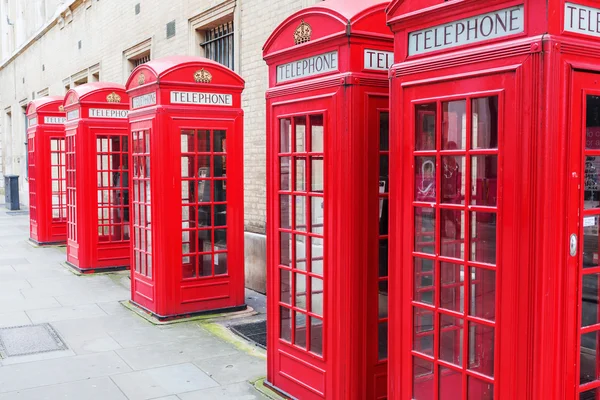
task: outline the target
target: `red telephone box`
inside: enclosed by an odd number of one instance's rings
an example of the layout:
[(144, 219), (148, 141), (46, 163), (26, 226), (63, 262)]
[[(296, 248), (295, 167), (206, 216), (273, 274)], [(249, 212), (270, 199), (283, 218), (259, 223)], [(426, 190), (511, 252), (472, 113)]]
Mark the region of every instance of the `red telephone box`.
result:
[(46, 245), (61, 244), (66, 241), (66, 181), (65, 158), (65, 133), (64, 129), (65, 115), (62, 105), (64, 98), (59, 96), (41, 98), (30, 102), (27, 109), (28, 129), (27, 149), (28, 153), (28, 175), (30, 204), (30, 240), (37, 245)]
[(269, 89), (267, 93), (267, 138), (268, 338), (268, 383), (281, 391), (299, 399), (370, 399), (385, 398), (387, 389), (388, 205), (389, 126), (387, 73), (392, 60), (392, 37), (385, 23), (385, 0), (324, 1), (295, 13), (278, 26), (264, 46), (264, 57), (269, 66)]
[(131, 98), (130, 128), (132, 141), (133, 189), (132, 213), (133, 217), (132, 276), (132, 302), (160, 319), (167, 319), (207, 312), (245, 310), (244, 281), (243, 144), (243, 113), (240, 99), (245, 83), (237, 74), (217, 63), (199, 57), (168, 57), (143, 64), (134, 70), (126, 85)]
[(65, 98), (64, 105), (67, 120), (65, 125), (66, 137), (67, 207), (67, 265), (82, 273), (90, 273), (115, 270), (128, 269), (130, 265), (129, 176), (129, 154), (128, 121), (129, 100), (123, 86), (111, 83), (96, 82), (82, 85), (68, 91)]
[(530, 0), (526, 1), (489, 1), (395, 0), (388, 9), (388, 21), (395, 35), (395, 64), (392, 68), (391, 207), (390, 285), (395, 288), (390, 297), (390, 355), (390, 399), (600, 399), (599, 317), (600, 137), (600, 8), (597, 1)]

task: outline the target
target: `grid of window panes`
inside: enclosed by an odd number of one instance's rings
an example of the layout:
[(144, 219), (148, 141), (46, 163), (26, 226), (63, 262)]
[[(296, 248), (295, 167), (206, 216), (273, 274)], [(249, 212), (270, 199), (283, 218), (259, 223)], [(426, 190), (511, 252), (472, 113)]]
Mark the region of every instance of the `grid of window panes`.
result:
[(600, 280), (599, 240), (600, 216), (600, 96), (586, 95), (586, 107), (584, 165), (585, 170), (584, 183), (582, 236), (581, 283), (580, 291), (581, 295), (581, 322), (579, 330), (580, 341), (579, 346), (579, 399), (586, 400), (595, 400), (600, 398), (600, 359), (598, 355), (600, 328), (599, 284)]
[(128, 135), (105, 135), (101, 134), (96, 136), (97, 154), (97, 180), (98, 214), (98, 233), (100, 241), (116, 242), (129, 240), (129, 180)]
[(28, 153), (28, 165), (29, 187), (30, 209), (30, 220), (36, 222), (37, 222), (37, 183), (36, 174), (35, 149), (34, 145), (35, 141), (34, 137), (29, 137), (27, 149)]
[(66, 138), (66, 174), (67, 196), (67, 231), (68, 239), (72, 241), (77, 242), (78, 237), (76, 228), (77, 224), (76, 173), (76, 139), (75, 135), (68, 135)]
[(380, 112), (379, 118), (379, 213), (378, 274), (377, 290), (378, 296), (378, 356), (379, 360), (386, 360), (388, 356), (388, 244), (389, 238), (388, 233), (389, 217), (388, 219), (389, 201), (389, 112)]
[(150, 150), (150, 133), (148, 130), (132, 131), (132, 160), (133, 174), (132, 178), (133, 190), (132, 208), (133, 216), (133, 239), (134, 267), (136, 272), (149, 278), (152, 278), (153, 269), (152, 254), (151, 209)]
[(227, 165), (226, 130), (201, 130), (183, 129), (181, 133), (181, 191), (182, 213), (182, 279), (192, 279), (228, 275), (227, 223), (227, 199), (226, 195), (227, 183), (226, 169)]
[(308, 115), (280, 119), (279, 156), (279, 234), (277, 239), (280, 257), (279, 268), (280, 295), (279, 299), (280, 339), (318, 356), (323, 356), (324, 292), (324, 231), (325, 227), (324, 188), (324, 134), (323, 115)]
[(54, 222), (63, 222), (67, 220), (66, 209), (66, 162), (65, 139), (52, 137), (50, 141), (51, 182), (52, 210), (52, 218)]
[(417, 105), (415, 109), (414, 196), (413, 310), (412, 353), (413, 399), (451, 399), (488, 400), (494, 398), (494, 368), (496, 299), (498, 186), (498, 96), (477, 98), (465, 98)]

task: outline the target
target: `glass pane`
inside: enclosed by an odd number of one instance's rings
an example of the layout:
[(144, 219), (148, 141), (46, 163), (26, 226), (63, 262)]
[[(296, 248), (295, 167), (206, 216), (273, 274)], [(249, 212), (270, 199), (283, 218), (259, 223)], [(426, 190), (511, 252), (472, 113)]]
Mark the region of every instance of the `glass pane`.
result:
[(464, 259), (464, 247), (465, 213), (462, 211), (442, 209), (440, 214), (441, 222), (440, 226), (441, 232), (441, 255), (447, 257), (460, 259)]
[(307, 319), (306, 315), (298, 312), (294, 312), (295, 316), (295, 337), (294, 344), (302, 348), (306, 348), (307, 327), (306, 322), (307, 324)]
[(435, 150), (436, 146), (435, 137), (436, 115), (436, 103), (428, 103), (430, 104), (415, 105), (415, 119), (416, 123), (415, 128), (415, 151)]
[(471, 267), (470, 270), (471, 277), (470, 296), (470, 304), (469, 315), (483, 319), (494, 321), (495, 319), (495, 305), (496, 283), (496, 275), (495, 271), (484, 269)]
[(200, 276), (205, 277), (214, 275), (213, 274), (212, 267), (212, 263), (213, 259), (211, 254), (204, 254), (206, 255), (200, 255), (199, 258), (200, 267), (199, 265), (200, 272)]
[(307, 254), (306, 249), (307, 237), (300, 235), (295, 235), (295, 239), (296, 259), (295, 268), (306, 272)]
[(494, 207), (497, 203), (497, 199), (498, 157), (494, 155), (485, 155), (483, 156), (473, 156), (471, 159), (471, 184), (472, 190), (471, 194), (472, 198), (470, 204), (482, 206), (489, 206)]
[(200, 227), (209, 227), (212, 225), (211, 222), (211, 206), (200, 206), (202, 207), (198, 207), (198, 223)]
[(306, 151), (306, 117), (295, 117), (294, 120), (296, 136), (295, 139), (295, 152), (301, 153)]
[(323, 121), (323, 115), (315, 115), (310, 117), (311, 129), (311, 152), (316, 153), (324, 153), (324, 139), (323, 132), (324, 134)]
[[(197, 277), (196, 276), (196, 258), (195, 254), (190, 256), (184, 256), (182, 259), (182, 269), (183, 279), (188, 279)], [(188, 244), (186, 250), (190, 251), (189, 250), (189, 246)]]
[(433, 356), (434, 336), (434, 312), (422, 308), (414, 307), (414, 324), (413, 349), (427, 355)]
[(415, 208), (415, 251), (418, 252), (431, 254), (435, 254), (435, 209), (431, 208)]
[(599, 233), (600, 217), (596, 216), (587, 216), (583, 218), (583, 244), (582, 248), (583, 252), (583, 268), (589, 268), (599, 266), (599, 245), (600, 237)]
[[(600, 156), (586, 156), (585, 167), (585, 178), (584, 201), (584, 209), (591, 209), (600, 207)], [(598, 148), (600, 148), (600, 128), (597, 128), (598, 132), (591, 134), (595, 136), (597, 133)]]
[(463, 341), (463, 320), (452, 316), (441, 314), (440, 317), (440, 349), (439, 358), (445, 361), (462, 367)]
[(434, 400), (434, 387), (435, 385), (433, 369), (434, 367), (432, 362), (417, 357), (413, 357), (413, 393), (412, 400)]
[(462, 398), (462, 373), (445, 367), (439, 367), (439, 400), (456, 400)]
[(297, 158), (295, 164), (296, 162), (296, 168), (295, 177), (296, 181), (295, 188), (296, 191), (302, 192), (306, 191), (306, 158)]
[(291, 266), (291, 234), (282, 232), (280, 235), (280, 264), (286, 266)]
[(580, 356), (580, 384), (583, 384), (597, 380), (599, 376), (597, 354), (598, 336), (599, 332), (593, 332), (581, 335)]
[(227, 249), (227, 230), (225, 229), (217, 229), (214, 231), (214, 235), (215, 251), (226, 251)]
[(322, 356), (323, 354), (323, 321), (320, 319), (312, 317), (313, 318), (309, 318), (311, 322), (311, 326), (310, 341), (311, 339), (310, 347), (310, 351), (315, 354)]
[(600, 397), (600, 389), (594, 389), (587, 391), (579, 394), (579, 400), (598, 400)]
[(444, 156), (442, 159), (443, 171), (442, 169), (441, 185), (442, 189), (441, 198), (441, 203), (452, 204), (464, 204), (465, 198), (466, 177), (465, 176), (464, 171), (466, 171), (466, 158), (463, 156)]
[(460, 150), (465, 149), (466, 143), (466, 100), (457, 100), (459, 101), (442, 102), (442, 150)]
[(440, 284), (441, 288), (440, 297), (440, 307), (446, 309), (462, 313), (464, 312), (464, 288), (463, 284), (464, 278), (464, 267), (461, 265), (441, 262), (440, 265)]
[(323, 316), (323, 280), (318, 278), (311, 278), (311, 312), (320, 316)]
[(472, 376), (468, 376), (468, 400), (494, 400), (494, 393), (493, 384), (485, 382)]
[(197, 134), (197, 152), (205, 153), (209, 153), (211, 152), (210, 139), (210, 131), (208, 130), (199, 130)]
[(192, 157), (182, 156), (181, 163), (181, 177), (184, 178), (188, 178), (194, 176), (194, 172), (193, 161), (194, 157)]
[(322, 158), (311, 158), (311, 192), (323, 192), (324, 186), (323, 178), (324, 176), (324, 162)]
[(288, 119), (280, 119), (280, 153), (291, 153), (291, 121)]
[(317, 238), (310, 238), (311, 244), (311, 273), (319, 275), (323, 275), (323, 239)]
[(214, 141), (213, 148), (215, 153), (222, 153), (226, 152), (226, 131), (224, 130), (215, 130), (213, 133), (213, 137)]
[(388, 239), (383, 239), (379, 241), (379, 256), (378, 261), (379, 259), (378, 277), (383, 278), (388, 276), (388, 265), (389, 267), (388, 258)]
[(415, 200), (421, 202), (436, 202), (436, 164), (435, 157), (415, 157)]
[(285, 191), (289, 191), (291, 186), (290, 184), (291, 170), (291, 157), (280, 157), (280, 190)]
[(380, 151), (389, 151), (390, 147), (389, 146), (389, 112), (380, 112)]
[(324, 235), (324, 197), (310, 197), (311, 205), (311, 232), (318, 235)]
[(306, 209), (306, 197), (302, 196), (295, 196), (296, 209), (296, 213), (295, 230), (305, 232), (307, 228)]
[(599, 317), (599, 284), (600, 274), (587, 274), (583, 276), (582, 303), (582, 322), (581, 326), (584, 327), (594, 325), (599, 322), (598, 315)]
[(469, 323), (469, 358), (468, 367), (472, 370), (484, 375), (492, 377), (494, 376), (494, 329), (495, 328), (475, 323)]
[(388, 280), (383, 280), (378, 282), (378, 315), (380, 319), (384, 318), (388, 318), (388, 297), (389, 285)]
[(286, 270), (284, 269), (280, 269), (280, 301), (286, 304), (291, 305), (291, 271)]
[(471, 147), (474, 149), (493, 149), (498, 147), (498, 96), (472, 99), (472, 140)]
[(295, 304), (296, 307), (303, 310), (307, 310), (307, 304), (306, 297), (307, 299), (306, 286), (306, 275), (300, 274), (295, 274), (295, 291), (296, 295)]
[(388, 355), (388, 322), (382, 322), (378, 324), (378, 359), (381, 360), (387, 359)]
[(291, 196), (287, 195), (280, 195), (280, 227), (284, 229), (291, 229), (291, 219), (292, 215), (291, 202)]
[(288, 308), (280, 307), (280, 338), (288, 342), (291, 342), (291, 332), (292, 328), (291, 319), (291, 312)]
[(415, 258), (414, 273), (414, 301), (432, 305), (434, 304), (435, 283), (434, 260)]
[(471, 214), (471, 260), (484, 263), (495, 264), (496, 262), (496, 230), (497, 216), (493, 213), (487, 213), (477, 212)]

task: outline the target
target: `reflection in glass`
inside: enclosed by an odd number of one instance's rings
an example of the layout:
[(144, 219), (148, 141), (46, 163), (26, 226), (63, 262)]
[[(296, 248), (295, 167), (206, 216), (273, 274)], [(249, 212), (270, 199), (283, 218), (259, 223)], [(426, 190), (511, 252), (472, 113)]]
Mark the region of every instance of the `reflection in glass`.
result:
[(441, 314), (440, 317), (440, 342), (439, 357), (440, 359), (455, 365), (462, 367), (463, 341), (463, 320), (449, 315)]
[(306, 275), (296, 273), (295, 276), (295, 295), (296, 293), (295, 306), (302, 310), (307, 310), (307, 302), (306, 297), (307, 299), (306, 286)]
[(281, 328), (280, 335), (281, 339), (291, 343), (291, 332), (292, 328), (291, 313), (290, 309), (280, 306), (280, 330)]
[(428, 103), (430, 104), (415, 105), (415, 119), (416, 123), (415, 130), (415, 151), (435, 150), (436, 146), (435, 137), (436, 115), (436, 110), (437, 108), (436, 103)]
[(434, 370), (434, 366), (432, 362), (417, 357), (413, 357), (413, 391), (412, 400), (434, 400), (434, 390), (435, 382), (433, 378)]
[(296, 196), (295, 199), (296, 211), (295, 226), (295, 230), (305, 232), (307, 228), (306, 211), (306, 197), (302, 196)]
[(583, 275), (582, 302), (582, 311), (581, 309), (582, 321), (581, 326), (584, 327), (594, 325), (599, 322), (599, 282), (600, 274), (587, 274)]
[(487, 400), (494, 400), (494, 388), (493, 384), (486, 382), (471, 376), (468, 376), (468, 399)]
[(280, 153), (291, 153), (291, 121), (288, 119), (280, 119)]
[(295, 190), (301, 192), (306, 191), (306, 158), (296, 158), (296, 168), (295, 175), (296, 181)]
[(301, 153), (306, 151), (306, 117), (295, 117), (294, 120), (296, 137), (295, 138), (295, 152)]
[(579, 398), (579, 400), (597, 400), (600, 396), (600, 389), (594, 389), (580, 393)]
[(442, 199), (441, 198), (442, 203), (451, 204), (464, 204), (466, 182), (465, 184), (466, 158), (463, 156), (444, 156), (442, 159), (442, 166), (443, 166), (441, 179)]
[(323, 180), (324, 174), (324, 163), (322, 158), (311, 158), (311, 192), (323, 192), (324, 184)]
[(479, 318), (494, 321), (495, 319), (495, 305), (496, 283), (496, 275), (495, 271), (480, 268), (470, 267), (470, 274), (471, 283), (470, 290), (470, 302), (469, 315)]
[(491, 264), (496, 264), (496, 237), (497, 215), (492, 213), (475, 212), (477, 213), (471, 213), (471, 261), (474, 261)]
[(469, 323), (469, 355), (468, 368), (471, 370), (490, 377), (494, 377), (494, 328), (492, 327), (476, 323)]
[(379, 263), (378, 273), (378, 277), (383, 278), (388, 276), (388, 239), (383, 239), (379, 241), (379, 255), (378, 259)]
[(310, 197), (311, 205), (311, 232), (318, 235), (324, 235), (324, 197)]
[(310, 352), (315, 354), (319, 356), (323, 356), (323, 321), (317, 318), (311, 317), (310, 322), (311, 327), (310, 330), (310, 341), (311, 339), (310, 348)]
[(434, 304), (435, 282), (434, 261), (429, 259), (415, 258), (414, 263), (414, 301), (432, 305)]
[(322, 243), (323, 239), (315, 238), (310, 238), (311, 244), (311, 273), (319, 275), (323, 275), (323, 245)]
[(436, 202), (436, 164), (435, 157), (415, 157), (415, 200), (421, 202)]
[(318, 278), (311, 278), (311, 312), (320, 316), (323, 316), (323, 280)]
[(280, 227), (284, 229), (291, 229), (291, 219), (292, 215), (291, 200), (291, 196), (287, 195), (280, 195)]
[(380, 115), (380, 138), (379, 136), (380, 142), (380, 151), (389, 151), (390, 147), (389, 146), (389, 112), (380, 112), (379, 117)]
[(291, 278), (292, 272), (284, 269), (280, 269), (280, 301), (286, 304), (291, 305)]
[(316, 153), (324, 153), (324, 140), (323, 115), (314, 115), (310, 117), (311, 129), (311, 152)]
[(434, 332), (434, 312), (422, 308), (414, 307), (413, 338), (413, 349), (421, 353), (431, 356), (433, 356)]
[(498, 156), (492, 155), (484, 155), (482, 156), (473, 156), (471, 159), (471, 185), (472, 189), (471, 194), (471, 205), (488, 206), (494, 207), (497, 203)]
[(307, 319), (306, 315), (299, 312), (294, 312), (295, 318), (295, 337), (294, 344), (302, 348), (306, 348), (307, 328)]
[(460, 259), (464, 259), (464, 250), (465, 212), (456, 210), (442, 209), (440, 212), (441, 255), (447, 257)]
[(464, 312), (464, 288), (463, 284), (464, 278), (464, 267), (460, 265), (442, 262), (440, 265), (440, 308), (462, 313)]
[(599, 265), (599, 240), (600, 242), (599, 232), (600, 216), (583, 216), (583, 244), (582, 248), (583, 252), (583, 268), (591, 268)]
[(291, 157), (280, 157), (280, 190), (285, 191), (289, 191), (291, 186), (290, 187), (291, 167)]
[(498, 147), (498, 96), (491, 96), (472, 100), (472, 138), (471, 149), (494, 149)]
[(290, 266), (291, 262), (291, 234), (282, 232), (280, 234), (280, 264), (286, 266)]
[[(439, 400), (456, 400), (462, 391), (462, 373), (449, 368), (439, 366)], [(472, 399), (478, 399), (476, 396)]]
[(431, 208), (415, 208), (415, 251), (418, 252), (430, 254), (435, 254), (435, 209)]
[(598, 335), (598, 331), (581, 335), (580, 356), (580, 384), (583, 384), (596, 381), (599, 377), (597, 353)]
[(296, 259), (295, 268), (306, 272), (306, 264), (307, 260), (306, 249), (306, 243), (307, 237), (300, 235), (295, 235), (295, 247), (296, 253), (295, 255)]
[(383, 360), (387, 359), (388, 355), (388, 323), (389, 322), (385, 321), (378, 324), (378, 359)]
[(461, 150), (465, 149), (466, 143), (466, 100), (457, 100), (459, 101), (442, 102), (442, 150)]

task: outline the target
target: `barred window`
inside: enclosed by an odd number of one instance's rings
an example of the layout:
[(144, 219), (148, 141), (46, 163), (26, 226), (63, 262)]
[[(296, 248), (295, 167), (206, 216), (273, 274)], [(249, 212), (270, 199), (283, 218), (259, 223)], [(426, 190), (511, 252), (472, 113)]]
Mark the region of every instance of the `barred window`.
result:
[(144, 55), (139, 58), (131, 60), (133, 67), (135, 68), (142, 64), (146, 63), (150, 61), (150, 53)]
[(204, 42), (200, 44), (204, 51), (204, 56), (207, 58), (224, 65), (233, 70), (234, 68), (234, 27), (233, 20), (206, 30), (204, 32)]

